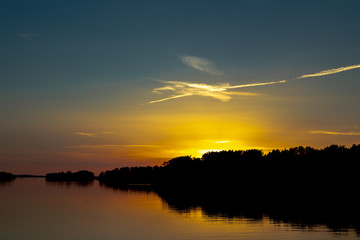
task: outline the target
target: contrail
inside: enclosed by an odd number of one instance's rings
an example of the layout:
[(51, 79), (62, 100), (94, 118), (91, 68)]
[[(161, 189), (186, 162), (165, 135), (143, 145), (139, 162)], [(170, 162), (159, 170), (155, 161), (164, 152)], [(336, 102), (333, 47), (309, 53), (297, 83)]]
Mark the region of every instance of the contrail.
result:
[(317, 73), (311, 74), (302, 75), (302, 76), (295, 78), (298, 79), (313, 77), (321, 76), (335, 74), (341, 72), (350, 70), (358, 68), (360, 68), (360, 65), (351, 65), (353, 66), (342, 67), (334, 69), (325, 70)]
[(360, 132), (340, 132), (326, 131), (319, 130), (315, 131), (310, 131), (311, 134), (318, 134), (335, 135), (352, 136), (360, 136)]
[(205, 96), (214, 98), (219, 100), (225, 102), (231, 99), (231, 95), (236, 95), (249, 96), (260, 95), (255, 93), (241, 92), (230, 92), (226, 90), (231, 89), (250, 87), (268, 85), (274, 84), (285, 83), (286, 80), (277, 81), (261, 83), (245, 84), (232, 86), (228, 83), (214, 85), (198, 83), (192, 83), (176, 81), (170, 81), (158, 80), (166, 84), (168, 84), (163, 87), (153, 89), (153, 93), (160, 93), (164, 91), (171, 91), (176, 93), (175, 95), (157, 100), (151, 101), (148, 103), (156, 103), (178, 98), (189, 96)]
[[(235, 89), (239, 88), (252, 87), (276, 84), (284, 83), (288, 82), (285, 80), (268, 82), (237, 85), (232, 86), (228, 83), (215, 84), (215, 85), (199, 83), (194, 83), (175, 81), (171, 81), (157, 80), (168, 85), (158, 88), (153, 89), (152, 93), (161, 93), (164, 91), (171, 91), (176, 94), (169, 97), (164, 98), (157, 100), (151, 101), (148, 103), (156, 103), (178, 98), (190, 96), (205, 96), (214, 98), (224, 102), (228, 101), (232, 98), (231, 95), (238, 95), (249, 96), (260, 95), (255, 93), (235, 92), (226, 91), (229, 89)], [(212, 63), (204, 59), (189, 56), (185, 56), (182, 60), (186, 64), (196, 69), (216, 75), (220, 73), (212, 65)], [(360, 64), (356, 65), (325, 70), (317, 73), (312, 74), (308, 74), (302, 75), (293, 79), (299, 79), (322, 76), (334, 74), (354, 69), (360, 68)], [(327, 132), (327, 134), (334, 134), (336, 133)], [(357, 133), (349, 133), (355, 135)], [(321, 132), (324, 134), (326, 132)]]
[(280, 81), (275, 81), (271, 82), (259, 83), (250, 84), (238, 85), (228, 87), (227, 89), (241, 88), (246, 87), (250, 87), (259, 86), (268, 85), (281, 83), (285, 83), (286, 81), (287, 80), (282, 80)]
[(156, 103), (166, 101), (172, 99), (173, 99), (184, 97), (193, 95), (191, 94), (184, 94), (182, 95), (176, 95), (169, 97), (158, 100), (151, 101), (148, 103)]

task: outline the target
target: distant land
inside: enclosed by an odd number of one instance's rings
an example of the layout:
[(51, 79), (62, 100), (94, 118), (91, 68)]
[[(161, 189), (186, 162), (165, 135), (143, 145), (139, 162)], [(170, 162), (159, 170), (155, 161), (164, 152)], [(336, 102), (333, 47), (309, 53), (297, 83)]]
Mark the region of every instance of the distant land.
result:
[(6, 172), (0, 172), (0, 181), (10, 181), (15, 179), (16, 177), (16, 176), (10, 173)]
[(193, 158), (189, 156), (176, 157), (166, 162), (161, 166), (147, 167), (129, 167), (117, 168), (110, 171), (101, 172), (98, 177), (101, 182), (111, 185), (130, 184), (152, 184), (160, 186), (164, 185), (194, 187), (209, 187), (240, 186), (244, 190), (244, 188), (262, 190), (270, 189), (285, 190), (296, 187), (296, 191), (318, 191), (333, 189), (349, 189), (357, 186), (360, 180), (358, 176), (360, 167), (360, 144), (350, 147), (333, 145), (320, 149), (301, 146), (283, 150), (274, 150), (265, 155), (260, 149), (212, 152), (205, 153), (201, 158)]
[(80, 171), (73, 173), (71, 171), (55, 173), (50, 173), (46, 174), (46, 181), (82, 181), (80, 182), (93, 181), (95, 178), (94, 173), (91, 172), (86, 170), (81, 170), (83, 171)]
[(49, 173), (46, 177), (46, 181), (91, 181), (98, 179), (102, 185), (116, 188), (131, 184), (149, 184), (158, 188), (169, 189), (218, 189), (229, 191), (238, 188), (244, 193), (256, 195), (260, 193), (274, 195), (315, 196), (327, 196), (333, 199), (342, 198), (344, 194), (336, 194), (337, 191), (345, 192), (347, 197), (351, 195), (360, 183), (359, 173), (360, 165), (360, 144), (349, 147), (333, 145), (320, 149), (301, 146), (283, 150), (274, 150), (266, 154), (259, 150), (232, 150), (206, 153), (200, 158), (194, 158), (190, 156), (180, 156), (165, 162), (160, 166), (134, 167), (124, 167), (102, 172), (96, 178), (92, 172), (85, 170), (73, 173), (69, 172)]
[(286, 188), (290, 186), (302, 191), (317, 190), (321, 184), (320, 190), (335, 188), (348, 189), (356, 186), (359, 182), (358, 174), (360, 167), (360, 144), (349, 147), (333, 145), (320, 149), (301, 146), (283, 150), (274, 150), (266, 154), (259, 150), (230, 150), (206, 153), (200, 158), (194, 158), (190, 156), (180, 156), (165, 162), (160, 166), (134, 167), (123, 167), (101, 172), (97, 178), (92, 172), (84, 170), (73, 173), (69, 171), (65, 172), (49, 173), (45, 176), (33, 175), (14, 175), (10, 173), (2, 172), (0, 176), (2, 181), (15, 179), (16, 177), (23, 178), (31, 177), (44, 178), (48, 181), (92, 181), (97, 179), (104, 184), (114, 186), (130, 184), (151, 184), (159, 186), (169, 185), (174, 186), (196, 186), (200, 187), (219, 186), (236, 186), (241, 185), (242, 189), (247, 188), (251, 189)]

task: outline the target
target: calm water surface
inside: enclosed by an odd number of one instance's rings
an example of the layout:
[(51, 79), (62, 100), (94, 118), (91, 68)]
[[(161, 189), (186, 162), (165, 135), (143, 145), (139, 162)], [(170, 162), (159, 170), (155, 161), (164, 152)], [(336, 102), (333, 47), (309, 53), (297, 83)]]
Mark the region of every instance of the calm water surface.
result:
[(304, 240), (315, 239), (358, 239), (355, 231), (351, 229), (343, 232), (332, 232), (326, 226), (316, 225), (309, 227), (302, 227), (272, 220), (265, 216), (260, 219), (226, 217), (207, 215), (200, 207), (184, 210), (172, 208), (155, 193), (142, 191), (126, 191), (103, 187), (96, 181), (89, 185), (48, 183), (43, 179), (17, 179), (11, 182), (0, 185), (0, 239), (8, 240), (31, 239), (41, 240), (58, 239), (99, 239), (103, 240), (112, 239), (157, 239), (268, 239), (300, 239)]

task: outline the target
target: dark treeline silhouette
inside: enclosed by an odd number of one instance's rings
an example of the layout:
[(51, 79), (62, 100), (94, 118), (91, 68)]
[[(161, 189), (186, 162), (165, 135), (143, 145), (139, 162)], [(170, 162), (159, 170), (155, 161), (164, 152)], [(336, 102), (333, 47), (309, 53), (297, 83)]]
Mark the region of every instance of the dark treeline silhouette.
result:
[(116, 168), (110, 171), (101, 172), (98, 177), (101, 182), (103, 182), (122, 185), (125, 184), (146, 184), (153, 183), (155, 178), (158, 173), (159, 167), (155, 166), (155, 167), (146, 166), (148, 167), (130, 167)]
[(15, 179), (16, 177), (16, 176), (10, 173), (6, 172), (0, 172), (0, 181), (10, 181)]
[(354, 192), (359, 183), (360, 151), (360, 145), (354, 145), (349, 148), (342, 146), (332, 145), (322, 149), (316, 149), (309, 147), (297, 147), (284, 150), (274, 150), (266, 154), (259, 150), (208, 152), (200, 158), (193, 158), (189, 156), (176, 157), (166, 162), (161, 166), (149, 167), (125, 167), (103, 172), (99, 176), (100, 181), (110, 185), (150, 183), (158, 186), (185, 187), (207, 187), (211, 188), (231, 186), (238, 186), (244, 191), (267, 191), (273, 194), (285, 191), (289, 194), (300, 194), (304, 192), (311, 192), (315, 194), (329, 193), (329, 191), (337, 191)]
[(309, 147), (297, 147), (284, 150), (274, 150), (266, 154), (259, 150), (208, 152), (200, 158), (185, 156), (174, 158), (160, 166), (152, 167), (122, 168), (104, 172), (99, 175), (100, 183), (108, 187), (127, 190), (134, 187), (125, 184), (151, 183), (153, 191), (165, 201), (169, 207), (178, 211), (187, 211), (192, 208), (201, 207), (204, 213), (209, 216), (219, 216), (229, 218), (243, 217), (262, 221), (264, 215), (275, 221), (292, 224), (298, 228), (311, 228), (319, 224), (326, 226), (333, 231), (338, 231), (354, 229), (360, 234), (360, 198), (357, 193), (360, 180), (360, 144), (347, 148), (343, 146), (332, 145), (322, 149), (316, 149)]
[(81, 171), (80, 171), (72, 173), (71, 171), (54, 173), (50, 173), (46, 174), (46, 181), (76, 181), (80, 182), (93, 181), (95, 178), (94, 173), (93, 173), (89, 171), (83, 170)]

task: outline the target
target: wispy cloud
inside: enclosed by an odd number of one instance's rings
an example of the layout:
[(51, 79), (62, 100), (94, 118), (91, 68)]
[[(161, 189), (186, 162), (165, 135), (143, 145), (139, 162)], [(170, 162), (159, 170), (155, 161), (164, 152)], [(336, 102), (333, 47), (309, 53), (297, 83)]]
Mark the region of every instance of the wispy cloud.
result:
[(126, 145), (108, 144), (101, 144), (97, 145), (84, 145), (70, 146), (67, 148), (80, 149), (98, 149), (115, 148), (156, 148), (160, 146), (156, 145)]
[(192, 56), (182, 56), (181, 59), (183, 63), (195, 69), (214, 75), (222, 75), (223, 73), (215, 67), (213, 63), (206, 59)]
[(202, 96), (211, 97), (219, 100), (224, 102), (228, 101), (232, 98), (231, 95), (253, 96), (260, 95), (256, 93), (242, 92), (231, 92), (226, 90), (231, 89), (259, 86), (283, 83), (287, 82), (285, 80), (273, 82), (259, 83), (239, 85), (232, 86), (228, 83), (225, 83), (214, 85), (199, 83), (194, 83), (175, 81), (168, 81), (158, 80), (166, 84), (168, 84), (163, 87), (154, 89), (152, 93), (161, 93), (164, 91), (170, 91), (176, 93), (169, 97), (163, 98), (159, 100), (151, 101), (148, 103), (156, 103), (178, 98), (189, 96)]
[(227, 89), (241, 88), (248, 87), (260, 86), (267, 85), (282, 83), (285, 83), (286, 81), (287, 80), (282, 80), (280, 81), (276, 81), (261, 83), (245, 84), (241, 85), (229, 86)]
[[(179, 98), (190, 96), (202, 96), (211, 97), (219, 100), (224, 102), (229, 101), (232, 97), (232, 95), (251, 96), (255, 96), (260, 94), (245, 92), (231, 92), (227, 90), (234, 89), (260, 86), (276, 84), (288, 82), (285, 80), (268, 82), (237, 85), (232, 86), (228, 83), (211, 84), (197, 83), (193, 83), (177, 81), (171, 81), (157, 80), (162, 82), (167, 85), (162, 87), (153, 89), (152, 93), (173, 92), (171, 96), (157, 100), (151, 101), (148, 103), (156, 103)], [(186, 64), (196, 69), (216, 75), (223, 74), (215, 68), (211, 62), (205, 59), (200, 58), (191, 56), (183, 56), (182, 61)], [(293, 79), (293, 80), (334, 74), (354, 69), (360, 68), (360, 64), (356, 65), (325, 70), (317, 73), (311, 74), (305, 74)]]
[(318, 134), (335, 135), (352, 136), (360, 136), (360, 132), (352, 132), (354, 131), (348, 132), (339, 132), (329, 131), (317, 130), (315, 131), (310, 131), (311, 134)]
[(31, 39), (37, 37), (37, 34), (33, 33), (20, 33), (22, 34), (18, 34), (17, 36), (24, 39)]
[(305, 78), (314, 77), (328, 75), (339, 73), (345, 71), (351, 70), (353, 69), (360, 68), (360, 65), (353, 65), (351, 66), (343, 67), (332, 69), (322, 71), (317, 73), (311, 74), (302, 75), (302, 76), (296, 78), (296, 79), (300, 79)]
[(181, 95), (174, 95), (170, 97), (165, 98), (157, 100), (151, 101), (148, 103), (156, 103), (165, 101), (169, 100), (183, 97), (187, 96), (191, 96), (191, 94), (185, 94)]
[(122, 145), (103, 144), (99, 144), (101, 145), (82, 145), (72, 146), (68, 146), (68, 148), (79, 149), (95, 149), (112, 148), (118, 148), (122, 146)]
[(74, 134), (82, 136), (93, 137), (94, 137), (98, 134), (95, 133), (87, 132), (74, 132)]
[(102, 135), (110, 135), (115, 133), (113, 132), (108, 131), (100, 132), (82, 132), (78, 131), (73, 133), (76, 135), (91, 137), (98, 137)]

